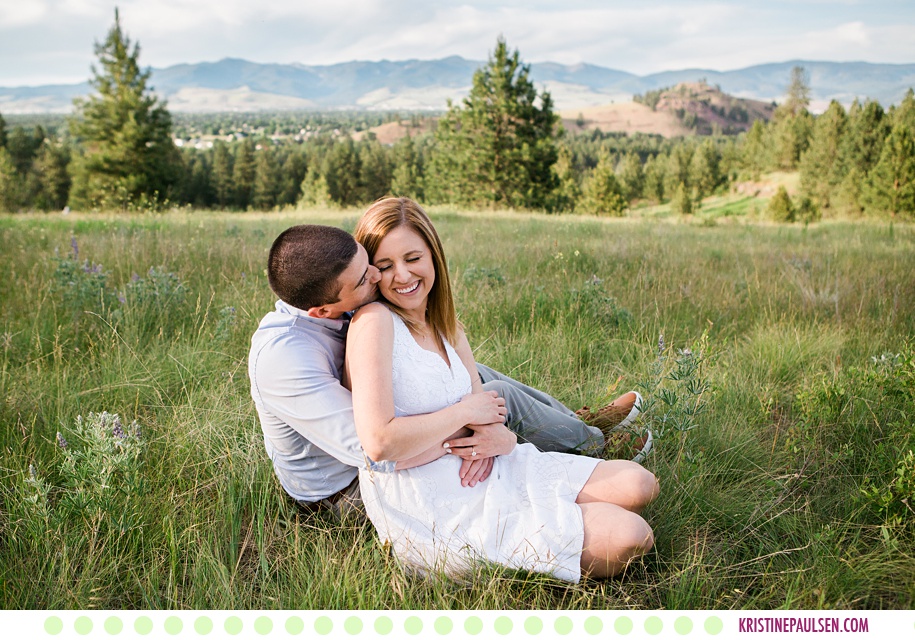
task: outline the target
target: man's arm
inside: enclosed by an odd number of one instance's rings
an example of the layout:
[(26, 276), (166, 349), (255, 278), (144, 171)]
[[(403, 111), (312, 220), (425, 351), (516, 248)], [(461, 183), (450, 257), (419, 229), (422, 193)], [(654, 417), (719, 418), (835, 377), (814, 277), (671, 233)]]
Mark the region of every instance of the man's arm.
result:
[(366, 458), (355, 431), (351, 393), (340, 384), (335, 374), (335, 368), (326, 351), (300, 335), (290, 332), (278, 336), (265, 344), (256, 352), (252, 353), (251, 378), (254, 394), (266, 410), (314, 445), (346, 465), (359, 468), (365, 464)]

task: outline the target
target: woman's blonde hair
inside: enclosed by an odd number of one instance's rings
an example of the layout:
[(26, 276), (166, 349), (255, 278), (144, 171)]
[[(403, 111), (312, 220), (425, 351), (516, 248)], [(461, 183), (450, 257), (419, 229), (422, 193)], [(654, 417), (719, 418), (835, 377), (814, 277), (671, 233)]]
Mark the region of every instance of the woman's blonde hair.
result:
[[(402, 226), (408, 227), (421, 236), (430, 250), (435, 272), (435, 281), (428, 297), (426, 311), (426, 320), (433, 330), (433, 337), (439, 342), (442, 335), (452, 346), (457, 343), (458, 325), (445, 255), (440, 239), (428, 216), (419, 204), (408, 198), (387, 197), (378, 200), (369, 207), (356, 225), (354, 237), (367, 250), (369, 261), (373, 261), (382, 239), (393, 230)], [(395, 305), (389, 305), (412, 329), (418, 330)]]

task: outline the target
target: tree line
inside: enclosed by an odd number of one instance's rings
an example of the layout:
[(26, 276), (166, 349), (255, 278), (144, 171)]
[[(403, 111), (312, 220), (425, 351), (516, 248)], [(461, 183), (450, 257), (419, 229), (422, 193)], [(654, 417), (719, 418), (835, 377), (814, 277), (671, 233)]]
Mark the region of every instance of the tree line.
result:
[(256, 211), (301, 206), (356, 206), (388, 194), (406, 195), (431, 204), (443, 203), (480, 208), (505, 208), (619, 216), (638, 203), (670, 203), (675, 213), (692, 214), (708, 195), (726, 192), (735, 181), (756, 179), (773, 170), (800, 171), (800, 190), (793, 199), (784, 192), (774, 199), (779, 219), (813, 219), (822, 215), (892, 215), (915, 217), (915, 98), (911, 89), (900, 104), (885, 110), (877, 101), (854, 102), (848, 110), (836, 101), (819, 117), (809, 113), (809, 83), (802, 68), (794, 69), (784, 100), (769, 123), (757, 120), (747, 134), (670, 139), (644, 134), (627, 135), (593, 131), (572, 135), (563, 131), (548, 92), (537, 92), (521, 57), (500, 38), (486, 65), (475, 72), (470, 94), (458, 104), (450, 104), (431, 131), (402, 138), (391, 146), (382, 145), (371, 133), (356, 139), (346, 131), (400, 118), (392, 115), (315, 114), (243, 116), (228, 114), (184, 117), (179, 132), (218, 135), (242, 123), (250, 135), (215, 140), (211, 146), (175, 146), (173, 117), (147, 87), (149, 74), (138, 65), (139, 48), (122, 32), (117, 15), (106, 40), (95, 45), (99, 66), (93, 68), (93, 95), (76, 103), (75, 115), (52, 135), (39, 124), (29, 131), (20, 125), (9, 130), (0, 115), (0, 210), (44, 210), (151, 209), (176, 206)]

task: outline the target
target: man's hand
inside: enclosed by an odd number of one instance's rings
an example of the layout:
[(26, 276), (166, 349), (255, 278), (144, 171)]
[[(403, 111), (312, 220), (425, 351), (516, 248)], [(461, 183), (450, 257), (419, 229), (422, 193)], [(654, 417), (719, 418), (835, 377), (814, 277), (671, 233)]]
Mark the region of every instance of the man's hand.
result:
[(507, 455), (511, 453), (517, 443), (517, 436), (502, 423), (498, 422), (482, 425), (469, 425), (474, 434), (466, 437), (455, 438), (445, 442), (443, 446), (449, 452), (466, 460), (474, 460), (481, 457), (490, 457), (500, 455)]
[(495, 391), (484, 391), (477, 393), (472, 393), (464, 396), (459, 403), (465, 414), (468, 425), (485, 425), (498, 422), (504, 423), (507, 413), (504, 398), (498, 396)]
[(485, 481), (489, 476), (492, 470), (495, 458), (491, 457), (481, 458), (477, 457), (472, 460), (463, 460), (460, 469), (459, 473), (461, 480), (461, 484), (464, 488), (468, 486), (473, 487), (479, 482)]

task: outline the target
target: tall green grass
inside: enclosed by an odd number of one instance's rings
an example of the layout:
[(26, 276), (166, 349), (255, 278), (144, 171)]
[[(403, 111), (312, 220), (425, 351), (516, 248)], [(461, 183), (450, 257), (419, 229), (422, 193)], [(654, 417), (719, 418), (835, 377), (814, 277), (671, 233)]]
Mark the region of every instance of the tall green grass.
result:
[[(352, 228), (359, 213), (242, 214), (178, 213), (156, 216), (0, 216), (0, 298), (0, 591), (4, 608), (913, 608), (915, 602), (915, 432), (915, 277), (915, 228), (887, 223), (824, 223), (803, 227), (711, 221), (613, 220), (514, 214), (480, 214), (441, 209), (432, 212), (448, 253), (458, 307), (478, 360), (557, 396), (571, 406), (596, 405), (630, 388), (654, 389), (657, 401), (646, 421), (687, 415), (682, 397), (665, 404), (663, 391), (679, 384), (662, 376), (687, 349), (702, 350), (703, 408), (691, 430), (669, 430), (646, 465), (661, 479), (662, 495), (645, 513), (656, 530), (657, 548), (622, 579), (568, 585), (543, 577), (482, 566), (467, 582), (421, 581), (402, 571), (377, 541), (369, 524), (300, 513), (287, 500), (272, 473), (248, 390), (246, 361), (249, 336), (273, 303), (264, 272), (267, 250), (280, 230), (305, 220)], [(113, 434), (113, 413), (127, 432), (126, 441)]]

